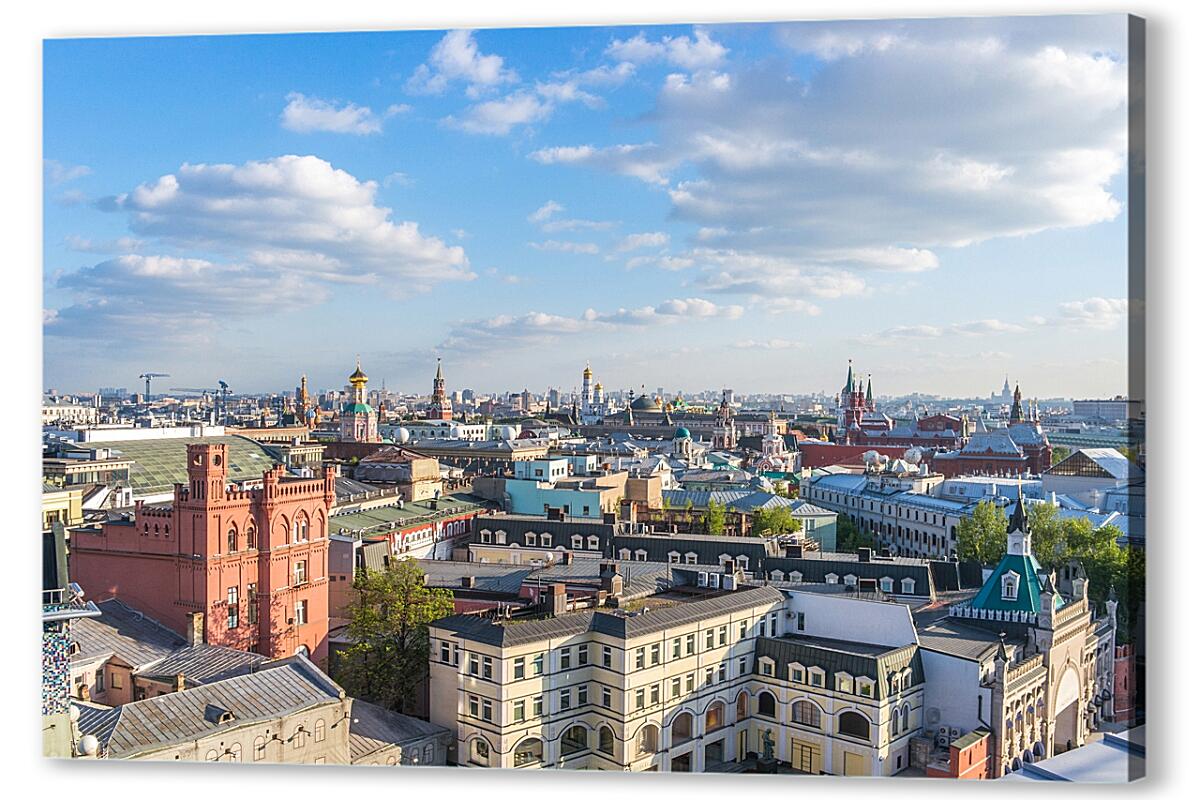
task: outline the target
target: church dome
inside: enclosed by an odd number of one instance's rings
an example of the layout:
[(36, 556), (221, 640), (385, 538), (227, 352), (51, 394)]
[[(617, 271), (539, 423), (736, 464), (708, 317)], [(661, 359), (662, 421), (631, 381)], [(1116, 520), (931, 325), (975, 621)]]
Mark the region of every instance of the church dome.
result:
[(680, 426), (675, 432), (673, 439), (690, 439), (691, 437), (690, 431), (685, 427)]
[(631, 409), (640, 411), (657, 410), (656, 404), (645, 394), (644, 393), (631, 403)]

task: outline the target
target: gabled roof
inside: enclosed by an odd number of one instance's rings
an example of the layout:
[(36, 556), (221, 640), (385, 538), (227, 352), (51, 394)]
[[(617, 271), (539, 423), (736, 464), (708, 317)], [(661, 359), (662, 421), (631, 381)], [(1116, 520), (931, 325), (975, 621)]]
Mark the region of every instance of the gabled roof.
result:
[(349, 740), (351, 764), (356, 763), (389, 746), (399, 746), (420, 741), (429, 737), (450, 736), (449, 730), (425, 721), (395, 712), (359, 699), (353, 699), (351, 703)]
[(187, 643), (183, 638), (157, 621), (114, 598), (96, 604), (102, 613), (99, 617), (79, 619), (72, 627), (72, 641), (78, 645), (78, 652), (71, 657), (72, 662), (79, 663), (116, 656), (135, 668), (159, 661)]

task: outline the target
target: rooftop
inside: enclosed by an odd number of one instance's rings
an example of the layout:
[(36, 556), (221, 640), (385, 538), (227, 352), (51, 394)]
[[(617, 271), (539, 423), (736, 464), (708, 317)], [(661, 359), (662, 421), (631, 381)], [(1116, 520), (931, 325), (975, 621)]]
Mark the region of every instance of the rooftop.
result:
[(403, 508), (393, 505), (334, 515), (329, 520), (331, 535), (358, 536), (416, 525), (424, 521), (485, 509), (487, 501), (469, 494), (450, 494), (439, 498), (434, 509), (432, 500), (406, 502)]
[(129, 470), (129, 483), (136, 496), (171, 493), (176, 483), (187, 484), (187, 446), (194, 444), (225, 443), (229, 482), (261, 480), (264, 473), (280, 463), (269, 447), (242, 436), (235, 435), (75, 443), (75, 447), (96, 450), (110, 450), (134, 461)]

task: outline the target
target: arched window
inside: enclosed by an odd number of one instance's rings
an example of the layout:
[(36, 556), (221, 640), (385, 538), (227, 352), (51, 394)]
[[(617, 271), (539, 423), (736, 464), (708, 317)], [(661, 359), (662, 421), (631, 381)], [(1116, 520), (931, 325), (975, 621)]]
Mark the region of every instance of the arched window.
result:
[(757, 699), (757, 707), (756, 714), (774, 719), (776, 714), (776, 701), (774, 696), (768, 691), (759, 692)]
[(315, 724), (314, 729), (314, 742), (321, 742), (325, 741), (326, 735), (326, 723), (324, 719), (318, 719)]
[(906, 731), (910, 728), (910, 707), (907, 703), (902, 707), (901, 716), (901, 730)]
[(845, 711), (838, 716), (837, 733), (866, 740), (870, 740), (870, 724), (868, 719), (860, 713), (849, 711)]
[(431, 743), (425, 745), (423, 755), (423, 762), (426, 764), (432, 764), (434, 760), (434, 745)]
[(750, 697), (748, 693), (744, 691), (738, 695), (736, 703), (736, 714), (739, 721), (748, 717), (749, 713)]
[(724, 725), (725, 710), (725, 706), (724, 702), (717, 700), (708, 707), (705, 717), (705, 733), (711, 732), (720, 728)]
[(671, 740), (672, 746), (678, 745), (687, 742), (693, 737), (694, 721), (693, 715), (689, 712), (684, 711), (677, 715), (672, 723), (671, 734)]
[(253, 549), (257, 547), (257, 535), (256, 528), (252, 522), (247, 524), (246, 531), (246, 549)]
[[(541, 740), (537, 738), (532, 737), (524, 740), (517, 746), (514, 759), (514, 766), (519, 767), (542, 763), (543, 755), (543, 744)], [(430, 754), (430, 762), (432, 759), (432, 754)]]
[(580, 725), (575, 725), (568, 729), (563, 736), (561, 740), (561, 756), (567, 756), (587, 750), (588, 742), (587, 729)]
[(234, 742), (229, 749), (230, 760), (234, 762), (242, 762), (242, 744)]
[(899, 709), (894, 709), (891, 714), (890, 733), (893, 737), (898, 736), (901, 729), (900, 726), (900, 719), (901, 713)]
[(657, 753), (659, 737), (659, 728), (652, 724), (646, 726), (640, 730), (637, 739), (637, 752), (638, 756)]
[(254, 761), (260, 761), (265, 758), (266, 740), (264, 736), (259, 736), (254, 739), (253, 746), (253, 752), (252, 757)]
[(793, 703), (791, 713), (792, 721), (808, 727), (819, 728), (821, 724), (821, 709), (814, 703), (807, 700), (800, 700)]
[(217, 761), (219, 757), (218, 752), (214, 749), (208, 751), (205, 757), (205, 761), (213, 762)]
[(236, 526), (231, 526), (227, 533), (227, 540), (226, 544), (228, 553), (235, 553), (238, 549), (238, 534)]
[(470, 760), (475, 763), (487, 766), (490, 759), (490, 746), (487, 741), (481, 738), (476, 738), (473, 742), (471, 747)]
[(599, 732), (599, 748), (600, 752), (612, 756), (615, 752), (615, 738), (611, 729), (606, 725), (600, 727)]

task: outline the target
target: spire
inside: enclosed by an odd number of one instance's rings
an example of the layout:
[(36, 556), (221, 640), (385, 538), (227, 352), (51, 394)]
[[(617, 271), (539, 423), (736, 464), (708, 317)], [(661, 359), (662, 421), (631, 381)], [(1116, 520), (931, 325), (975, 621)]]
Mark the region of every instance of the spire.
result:
[(437, 364), (436, 379), (442, 379), (443, 375), (442, 374), (441, 359), (439, 356), (437, 359)]
[(1023, 422), (1024, 420), (1023, 410), (1021, 404), (1021, 394), (1020, 387), (1018, 382), (1014, 389), (1010, 412), (1010, 423)]
[(847, 394), (853, 393), (853, 379), (852, 358), (848, 362), (848, 367), (846, 384), (843, 391)]
[(1008, 528), (1008, 533), (1021, 532), (1028, 532), (1028, 521), (1026, 516), (1024, 504), (1020, 486), (1018, 484), (1018, 495), (1017, 506), (1010, 518)]
[(866, 393), (866, 401), (869, 406), (873, 402), (872, 383), (871, 379), (871, 375), (869, 373), (868, 378)]

